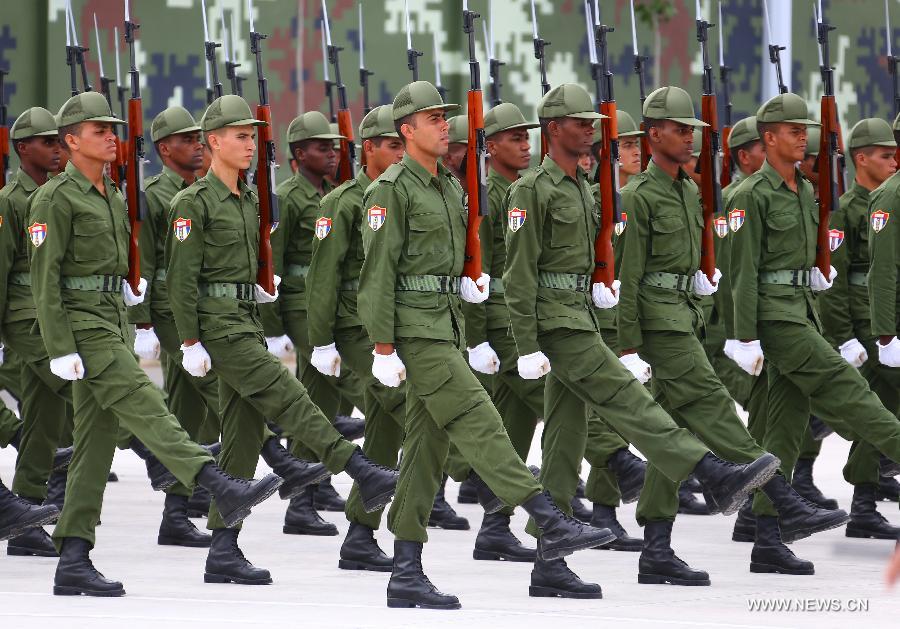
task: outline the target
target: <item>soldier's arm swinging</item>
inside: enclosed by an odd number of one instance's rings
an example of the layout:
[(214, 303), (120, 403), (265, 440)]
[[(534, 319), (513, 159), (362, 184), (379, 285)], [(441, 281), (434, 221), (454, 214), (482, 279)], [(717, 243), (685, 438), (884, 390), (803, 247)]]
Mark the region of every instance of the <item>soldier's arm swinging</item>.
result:
[[(187, 345), (191, 345), (200, 339), (200, 329), (198, 309), (198, 280), (203, 263), (204, 251), (204, 207), (195, 199), (178, 194), (173, 200), (169, 211), (170, 225), (167, 238), (168, 261), (167, 268), (167, 284), (170, 302), (180, 339)], [(185, 236), (184, 223), (175, 226), (181, 218), (190, 221), (189, 231)]]
[(328, 345), (334, 342), (334, 328), (342, 274), (342, 266), (348, 250), (353, 222), (352, 214), (341, 207), (339, 195), (329, 194), (320, 203), (319, 217), (331, 219), (330, 232), (322, 238), (314, 237), (311, 263), (306, 280), (307, 287), (314, 287), (314, 298), (307, 301), (307, 312), (310, 344), (317, 347)]
[(537, 339), (538, 260), (541, 254), (544, 223), (543, 213), (538, 209), (540, 201), (535, 187), (531, 185), (521, 185), (517, 183), (511, 187), (507, 197), (506, 208), (507, 217), (510, 211), (517, 210), (525, 212), (524, 219), (514, 231), (508, 224), (505, 238), (507, 253), (506, 264), (503, 277), (506, 303), (510, 313), (512, 331), (519, 356), (525, 356), (540, 351)]
[(626, 187), (622, 194), (622, 207), (627, 216), (627, 226), (618, 238), (616, 245), (621, 252), (622, 263), (619, 269), (620, 293), (617, 316), (617, 323), (619, 344), (625, 354), (635, 352), (642, 344), (642, 336), (637, 302), (640, 282), (644, 274), (648, 250), (652, 245), (648, 218), (650, 211), (634, 191)]

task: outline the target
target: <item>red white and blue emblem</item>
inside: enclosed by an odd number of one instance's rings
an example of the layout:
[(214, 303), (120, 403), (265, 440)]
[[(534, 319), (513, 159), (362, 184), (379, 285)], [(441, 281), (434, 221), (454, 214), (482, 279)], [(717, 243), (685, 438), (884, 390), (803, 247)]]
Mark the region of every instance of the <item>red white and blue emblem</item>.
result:
[(840, 247), (844, 240), (845, 235), (844, 231), (836, 229), (830, 229), (828, 233), (829, 239), (829, 247), (832, 252), (836, 251)]
[(374, 205), (367, 210), (368, 224), (373, 231), (378, 231), (386, 221), (386, 208)]
[(890, 217), (890, 213), (883, 210), (875, 210), (871, 216), (871, 224), (873, 229), (876, 233), (881, 231), (886, 225)]
[(729, 214), (729, 218), (728, 225), (732, 232), (736, 232), (741, 228), (744, 223), (745, 219), (745, 211), (740, 209), (733, 209)]
[(173, 222), (173, 227), (175, 238), (180, 242), (185, 242), (191, 231), (191, 219), (187, 219), (180, 217)]
[(321, 240), (328, 236), (332, 228), (332, 219), (327, 217), (319, 217), (315, 223), (315, 234), (318, 239)]
[(526, 220), (527, 211), (514, 207), (508, 211), (508, 226), (511, 231), (515, 232), (523, 226)]
[(723, 216), (715, 217), (714, 224), (714, 230), (718, 237), (724, 238), (728, 235), (729, 231), (728, 219)]
[(45, 224), (35, 222), (27, 228), (32, 243), (35, 247), (39, 247), (45, 240), (47, 235), (47, 225)]
[(621, 220), (614, 225), (614, 231), (616, 236), (620, 236), (625, 230), (627, 226), (627, 212), (620, 212)]

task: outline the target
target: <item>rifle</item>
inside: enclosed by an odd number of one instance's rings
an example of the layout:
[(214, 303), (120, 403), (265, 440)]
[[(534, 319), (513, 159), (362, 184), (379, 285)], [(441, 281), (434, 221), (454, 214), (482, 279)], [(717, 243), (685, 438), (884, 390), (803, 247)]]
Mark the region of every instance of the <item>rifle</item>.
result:
[(436, 43), (436, 39), (433, 39), (433, 51), (435, 70), (435, 86), (444, 102), (447, 98), (447, 90), (442, 83), (440, 62)]
[(264, 74), (260, 42), (268, 36), (257, 32), (254, 26), (252, 0), (248, 0), (248, 12), (250, 27), (250, 40), (251, 54), (255, 55), (259, 102), (256, 109), (256, 118), (267, 123), (258, 129), (257, 142), (258, 158), (255, 178), (259, 199), (259, 213), (260, 217), (257, 282), (267, 292), (273, 295), (275, 290), (273, 256), (270, 241), (270, 234), (277, 226), (280, 217), (277, 197), (275, 193), (276, 147), (274, 140), (272, 120), (267, 88), (267, 80)]
[(4, 188), (8, 180), (10, 141), (9, 135), (7, 103), (6, 105), (4, 79), (9, 72), (0, 68), (0, 188)]
[(719, 75), (722, 87), (725, 119), (721, 134), (721, 143), (723, 154), (722, 169), (720, 185), (723, 189), (731, 183), (735, 166), (732, 154), (728, 144), (732, 127), (732, 117), (733, 105), (730, 99), (729, 75), (732, 69), (724, 63), (724, 26), (722, 16), (722, 0), (720, 0), (718, 6), (719, 66)]
[[(365, 68), (364, 57), (364, 44), (363, 25), (362, 2), (358, 1), (358, 21), (359, 29), (358, 33), (359, 53), (359, 79), (363, 94), (363, 116), (367, 115), (372, 109), (369, 96), (369, 77), (375, 73)], [(367, 158), (364, 150), (362, 150), (360, 156), (360, 166), (364, 168), (367, 164)]]
[[(96, 14), (95, 12), (93, 15), (97, 53), (99, 68), (99, 76), (101, 92), (106, 99), (112, 112), (113, 106), (111, 94), (111, 86), (114, 80), (105, 76), (102, 55), (102, 51)], [(116, 158), (111, 167), (110, 174), (112, 179), (117, 187), (121, 188), (122, 183), (125, 179), (125, 169), (124, 156), (118, 131), (114, 128), (114, 132), (116, 136)]]
[(468, 128), (468, 139), (465, 171), (468, 205), (468, 218), (464, 259), (463, 275), (476, 281), (482, 274), (482, 262), (479, 230), (482, 217), (489, 214), (487, 195), (486, 143), (483, 114), (483, 100), (479, 64), (475, 51), (475, 21), (479, 14), (469, 9), (467, 0), (463, 0), (463, 29), (468, 39), (470, 83), (467, 100)]
[[(68, 23), (71, 29), (72, 43), (71, 47), (74, 63), (80, 66), (82, 81), (82, 91), (87, 92), (92, 91), (93, 87), (89, 82), (84, 53), (90, 49), (79, 45), (77, 37), (77, 29), (76, 24), (71, 6), (71, 0), (67, 0), (66, 10), (68, 19)], [(73, 74), (73, 86), (74, 84), (74, 66), (71, 70)], [(67, 36), (67, 50), (69, 48)], [(77, 94), (76, 91), (73, 95)]]
[[(534, 57), (539, 61), (539, 66), (542, 95), (546, 95), (550, 89), (549, 83), (547, 78), (546, 65), (545, 49), (550, 43), (539, 36), (535, 5), (534, 0), (531, 0), (531, 9), (533, 32)], [(542, 127), (541, 134), (541, 160), (545, 157), (549, 149), (548, 140)]]
[(722, 199), (719, 169), (719, 154), (718, 111), (713, 72), (709, 59), (708, 46), (708, 29), (716, 25), (708, 23), (701, 15), (700, 0), (696, 0), (696, 17), (697, 39), (700, 44), (703, 67), (703, 90), (701, 106), (701, 119), (710, 126), (702, 127), (702, 144), (696, 170), (701, 176), (701, 196), (704, 226), (701, 239), (700, 269), (713, 283), (716, 266), (715, 258), (713, 222), (722, 209)]
[(334, 93), (333, 95), (334, 82), (330, 79), (328, 67), (329, 59), (328, 55), (325, 31), (324, 26), (321, 32), (323, 64), (323, 80), (328, 101), (329, 109), (329, 120), (333, 123), (337, 122), (334, 105)]
[[(226, 77), (230, 82), (231, 86), (231, 93), (242, 97), (242, 77), (238, 76), (236, 70), (241, 64), (235, 62), (236, 52), (234, 47), (233, 30), (233, 13), (232, 16), (232, 27), (230, 31), (227, 27), (224, 15), (224, 11), (220, 6), (220, 17), (222, 25), (222, 32), (223, 52), (225, 61)], [(231, 49), (229, 54), (229, 44)]]
[(140, 25), (130, 20), (129, 0), (124, 0), (125, 12), (125, 40), (129, 47), (130, 65), (131, 93), (128, 104), (128, 123), (130, 138), (126, 172), (126, 197), (129, 221), (131, 228), (128, 256), (128, 273), (127, 280), (133, 292), (139, 295), (140, 269), (139, 235), (141, 224), (146, 214), (143, 184), (143, 171), (145, 159), (143, 129), (143, 117), (139, 73), (136, 64), (135, 45), (135, 34)]
[(210, 39), (208, 27), (205, 0), (201, 0), (201, 5), (203, 22), (205, 55), (208, 67), (212, 73), (212, 81), (213, 99), (223, 96), (223, 86), (219, 80), (216, 62), (216, 49), (222, 45)]
[(423, 56), (423, 52), (419, 51), (412, 46), (412, 41), (410, 17), (409, 5), (408, 0), (404, 0), (405, 16), (407, 43), (407, 68), (411, 71), (414, 82), (419, 80), (418, 63), (418, 57)]
[[(645, 63), (650, 58), (640, 54), (636, 34), (636, 23), (634, 9), (634, 0), (630, 1), (634, 65), (634, 70), (638, 80), (640, 106), (642, 113), (644, 103), (646, 99), (644, 75), (645, 69)], [(646, 132), (640, 136), (641, 156), (641, 170), (645, 170), (649, 163), (650, 158), (652, 154), (648, 138)], [(645, 124), (642, 116), (640, 124), (640, 130), (645, 131)]]
[[(898, 63), (900, 63), (900, 59), (893, 54), (891, 41), (892, 37), (892, 31), (890, 23), (890, 17), (888, 0), (885, 0), (884, 4), (885, 10), (885, 28), (887, 64), (892, 83), (894, 104), (894, 118), (900, 115), (900, 75), (898, 75)], [(897, 149), (896, 156), (896, 160), (900, 165), (900, 148)]]
[(500, 73), (500, 67), (506, 64), (495, 57), (496, 49), (493, 34), (493, 0), (488, 0), (488, 13), (489, 19), (482, 22), (485, 46), (488, 53), (489, 67), (489, 75), (491, 79), (490, 96), (491, 107), (495, 107), (503, 102), (501, 97), (500, 90), (502, 85)]
[(776, 73), (776, 78), (778, 85), (779, 93), (783, 94), (788, 92), (788, 88), (784, 82), (780, 55), (780, 51), (785, 50), (785, 46), (780, 46), (774, 43), (772, 37), (771, 22), (769, 16), (767, 0), (762, 0), (764, 15), (764, 28), (767, 34), (769, 42), (768, 44), (769, 58), (775, 69)]
[(337, 89), (338, 101), (337, 121), (340, 135), (345, 136), (340, 141), (340, 152), (337, 173), (337, 180), (339, 184), (355, 177), (356, 158), (352, 120), (347, 97), (346, 87), (342, 81), (339, 62), (339, 52), (344, 48), (333, 45), (325, 0), (322, 1), (324, 31), (326, 38), (328, 59), (334, 68), (335, 79), (334, 83)]
[(125, 94), (128, 90), (128, 87), (124, 85), (121, 79), (120, 65), (118, 27), (114, 27), (115, 51), (116, 84), (118, 99), (120, 110), (120, 116), (123, 120), (126, 116), (125, 101)]
[[(584, 0), (584, 9), (588, 48), (590, 71), (591, 77), (594, 83), (595, 90), (594, 99), (595, 103), (600, 104), (602, 100), (602, 82), (600, 66), (598, 62), (594, 28), (594, 24), (595, 20), (592, 14), (589, 0)], [(599, 168), (596, 175), (599, 177)]]

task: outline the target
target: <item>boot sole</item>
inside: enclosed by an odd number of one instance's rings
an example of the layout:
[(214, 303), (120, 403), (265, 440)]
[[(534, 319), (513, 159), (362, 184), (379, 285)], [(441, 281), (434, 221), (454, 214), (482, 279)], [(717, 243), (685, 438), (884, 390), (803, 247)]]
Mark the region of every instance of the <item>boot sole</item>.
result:
[(318, 530), (306, 529), (295, 526), (287, 525), (283, 525), (283, 534), (296, 535), (319, 536), (335, 536), (339, 534), (337, 528), (325, 530), (326, 529)]
[(537, 552), (539, 557), (546, 561), (557, 559), (574, 553), (581, 550), (600, 547), (613, 541), (618, 538), (614, 534), (610, 533), (602, 537), (599, 541), (591, 542), (584, 542), (577, 544), (564, 546), (551, 549), (549, 553), (540, 551), (540, 546)]
[(758, 471), (753, 477), (748, 480), (734, 493), (730, 503), (721, 508), (721, 513), (725, 515), (732, 515), (738, 511), (752, 491), (760, 487), (770, 480), (776, 473), (781, 463), (779, 459), (773, 456), (773, 460), (767, 465)]
[(54, 586), (53, 590), (53, 594), (57, 596), (79, 596), (81, 595), (93, 597), (120, 597), (125, 595), (124, 588), (117, 590), (88, 590), (71, 586)]
[(573, 592), (545, 586), (529, 586), (529, 597), (536, 597), (569, 598), (576, 599), (602, 599), (602, 592)]
[(14, 528), (0, 534), (0, 541), (4, 541), (22, 534), (33, 528), (46, 525), (53, 524), (58, 518), (61, 512), (57, 512), (42, 516), (42, 517), (16, 524)]
[(171, 478), (167, 478), (160, 482), (155, 483), (151, 483), (151, 488), (155, 491), (164, 491), (178, 484), (178, 480), (173, 475)]
[(630, 547), (626, 546), (617, 545), (615, 541), (614, 541), (602, 546), (594, 547), (595, 550), (606, 550), (624, 552), (641, 552), (643, 549), (643, 543), (636, 544)]
[(448, 523), (431, 522), (430, 520), (427, 526), (430, 528), (435, 528), (447, 530), (470, 530), (470, 526), (468, 522), (464, 524), (446, 524)]
[(158, 545), (169, 546), (189, 547), (196, 548), (209, 548), (211, 544), (211, 537), (204, 542), (197, 541), (195, 542), (180, 540), (181, 539), (165, 536), (158, 536)]
[(413, 600), (407, 599), (388, 597), (387, 602), (387, 606), (390, 608), (416, 608), (442, 610), (454, 610), (462, 608), (460, 603), (436, 604), (431, 604), (421, 603)]
[(856, 529), (852, 530), (848, 527), (845, 532), (845, 536), (849, 538), (868, 539), (874, 539), (895, 540), (899, 539), (897, 534), (892, 535), (873, 531), (857, 530)]
[(708, 579), (704, 580), (689, 580), (676, 578), (663, 575), (640, 573), (638, 574), (638, 584), (655, 584), (659, 585), (668, 584), (680, 586), (710, 586), (712, 582)]
[(226, 528), (233, 528), (251, 514), (251, 509), (264, 501), (274, 494), (284, 481), (275, 474), (269, 474), (259, 482), (258, 486), (263, 490), (255, 496), (248, 504), (241, 505), (227, 515), (223, 514), (222, 515)]
[(534, 556), (527, 557), (525, 556), (517, 556), (499, 552), (481, 550), (477, 548), (473, 550), (473, 560), (492, 561), (501, 561), (527, 563), (533, 563), (536, 558), (536, 550)]
[(353, 560), (340, 559), (338, 563), (338, 568), (345, 570), (363, 571), (384, 572), (392, 572), (392, 565), (379, 566), (379, 565)]
[(45, 557), (58, 558), (59, 554), (55, 550), (53, 551), (8, 545), (7, 550), (7, 555), (12, 556), (26, 556)]
[(240, 585), (269, 585), (273, 583), (271, 577), (266, 579), (244, 579), (210, 573), (206, 572), (204, 575), (204, 583), (215, 583), (219, 584), (232, 583)]
[(814, 568), (807, 570), (792, 570), (780, 566), (769, 564), (755, 562), (751, 562), (750, 567), (750, 572), (755, 573), (781, 574), (792, 575), (814, 575), (815, 571)]
[(846, 515), (842, 518), (838, 518), (824, 525), (807, 529), (803, 529), (795, 531), (782, 532), (782, 541), (789, 540), (785, 543), (791, 543), (809, 537), (814, 534), (841, 527), (847, 524), (850, 520), (849, 515)]
[(363, 502), (363, 507), (366, 513), (373, 513), (385, 507), (391, 500), (395, 493), (395, 487), (389, 491), (371, 498)]
[(316, 484), (331, 476), (331, 472), (324, 468), (320, 475), (312, 476), (301, 483), (293, 483), (289, 484), (285, 482), (278, 490), (279, 496), (282, 500), (289, 500), (297, 496), (305, 490), (310, 485)]

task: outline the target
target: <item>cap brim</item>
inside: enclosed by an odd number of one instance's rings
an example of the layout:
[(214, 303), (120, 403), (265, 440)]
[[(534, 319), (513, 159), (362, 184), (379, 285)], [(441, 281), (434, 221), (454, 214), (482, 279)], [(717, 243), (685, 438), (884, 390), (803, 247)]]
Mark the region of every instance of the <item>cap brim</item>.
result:
[(527, 122), (509, 126), (499, 130), (493, 133), (498, 133), (502, 131), (505, 131), (521, 129), (535, 129), (540, 128), (541, 125), (538, 123), (527, 123)]
[(33, 134), (28, 137), (33, 137), (54, 136), (58, 136), (58, 130), (51, 130)]
[(605, 119), (609, 117), (594, 111), (587, 111), (583, 112), (566, 114), (565, 118), (566, 117), (585, 119)]
[(264, 121), (251, 118), (248, 118), (229, 123), (223, 126), (233, 127), (234, 126), (267, 126), (268, 123)]
[(788, 123), (799, 124), (803, 124), (807, 126), (814, 126), (821, 127), (821, 123), (810, 119), (790, 119), (781, 122)]
[(100, 116), (96, 117), (92, 117), (84, 120), (84, 122), (103, 122), (115, 124), (127, 124), (126, 122), (118, 118), (111, 116)]
[(199, 125), (195, 125), (173, 131), (162, 137), (167, 137), (173, 135), (183, 134), (197, 132), (201, 131), (203, 129)]
[(340, 140), (347, 139), (346, 137), (338, 134), (333, 134), (330, 133), (326, 134), (318, 134), (310, 136), (303, 139), (308, 140)]
[(706, 127), (711, 126), (700, 119), (690, 117), (688, 118), (666, 118), (666, 120), (670, 120), (684, 125), (695, 127)]
[(862, 144), (857, 146), (851, 145), (848, 146), (848, 149), (856, 149), (870, 147), (874, 146), (887, 147), (898, 147), (897, 143), (894, 141), (883, 140), (885, 141), (874, 142)]
[(622, 132), (618, 133), (618, 138), (627, 137), (643, 136), (647, 134), (645, 131), (637, 130), (638, 131)]
[(434, 110), (441, 109), (446, 112), (459, 110), (460, 106), (458, 104), (448, 103), (443, 103), (445, 104), (421, 108), (412, 113), (417, 113)]

